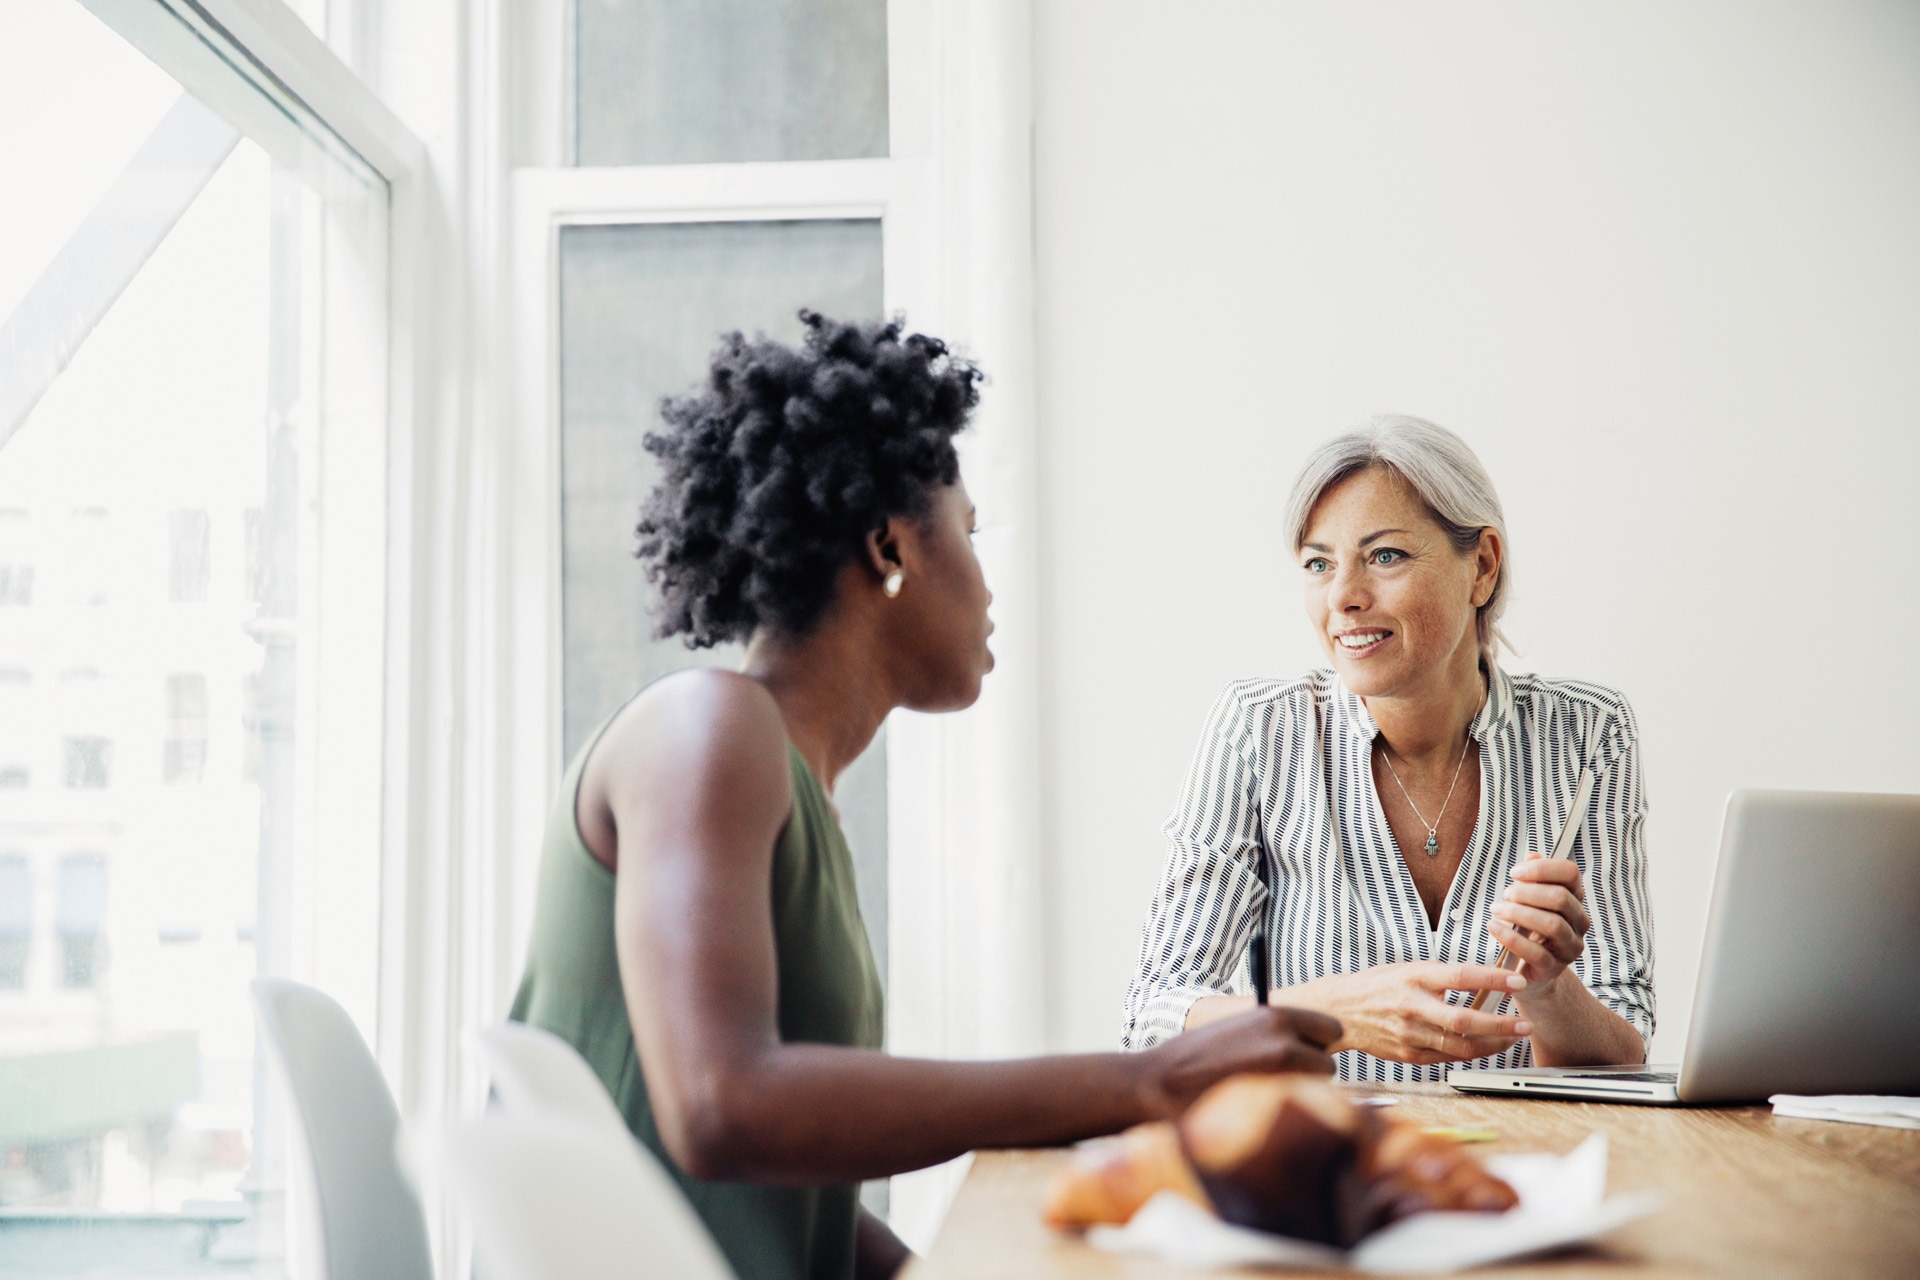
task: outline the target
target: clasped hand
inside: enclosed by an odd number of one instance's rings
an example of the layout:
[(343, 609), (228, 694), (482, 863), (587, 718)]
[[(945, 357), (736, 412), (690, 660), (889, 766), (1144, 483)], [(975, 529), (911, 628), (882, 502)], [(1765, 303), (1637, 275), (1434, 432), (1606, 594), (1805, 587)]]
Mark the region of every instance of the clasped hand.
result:
[(1332, 975), (1287, 989), (1278, 999), (1336, 1015), (1344, 1031), (1331, 1051), (1360, 1050), (1378, 1058), (1420, 1065), (1465, 1061), (1503, 1052), (1533, 1030), (1527, 1020), (1445, 1002), (1449, 990), (1518, 992), (1528, 985), (1524, 976), (1490, 966), (1436, 962), (1403, 962), (1377, 966), (1351, 974)]
[[(1578, 867), (1569, 860), (1551, 860), (1531, 853), (1510, 872), (1513, 882), (1492, 910), (1488, 926), (1492, 936), (1520, 962), (1516, 972), (1485, 965), (1421, 962), (1382, 965), (1356, 973), (1330, 976), (1292, 988), (1275, 999), (1322, 1010), (1339, 1018), (1344, 1032), (1332, 1051), (1356, 1049), (1380, 1058), (1423, 1065), (1471, 1060), (1503, 1052), (1534, 1031), (1529, 1008), (1553, 991), (1581, 952), (1592, 921), (1584, 907), (1584, 889)], [(1451, 990), (1494, 993), (1482, 1011), (1446, 1002)], [(1499, 996), (1513, 994), (1517, 1012), (1501, 1016)]]

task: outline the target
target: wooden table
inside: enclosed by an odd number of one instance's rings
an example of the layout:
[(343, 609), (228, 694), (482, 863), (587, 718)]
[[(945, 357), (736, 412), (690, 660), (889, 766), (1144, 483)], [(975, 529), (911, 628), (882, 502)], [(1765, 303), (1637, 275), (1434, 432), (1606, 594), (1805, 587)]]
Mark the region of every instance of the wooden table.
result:
[[(1396, 1114), (1424, 1124), (1483, 1125), (1499, 1130), (1502, 1141), (1479, 1146), (1476, 1151), (1569, 1151), (1590, 1132), (1606, 1133), (1610, 1143), (1609, 1193), (1655, 1189), (1666, 1195), (1666, 1208), (1578, 1252), (1486, 1269), (1506, 1280), (1529, 1277), (1772, 1276), (1920, 1278), (1920, 1131), (1774, 1118), (1769, 1107), (1692, 1109), (1462, 1096), (1439, 1084), (1392, 1087), (1402, 1097)], [(1203, 1274), (1285, 1275), (1275, 1272), (1201, 1273), (1144, 1259), (1099, 1253), (1074, 1237), (1052, 1232), (1038, 1220), (1043, 1188), (1067, 1154), (1051, 1151), (980, 1152), (931, 1251), (904, 1273), (906, 1280), (1030, 1280), (1183, 1280)]]

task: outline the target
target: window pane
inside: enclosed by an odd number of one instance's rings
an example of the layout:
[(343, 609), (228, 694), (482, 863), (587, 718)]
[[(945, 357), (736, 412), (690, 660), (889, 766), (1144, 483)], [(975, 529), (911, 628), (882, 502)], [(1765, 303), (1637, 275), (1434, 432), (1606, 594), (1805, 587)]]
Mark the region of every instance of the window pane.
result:
[[(295, 104), (268, 98), (243, 58), (159, 3), (107, 6), (140, 49), (73, 0), (9, 0), (0, 50), (0, 171), (28, 179), (36, 199), (0, 201), (0, 990), (0, 1208), (35, 1212), (6, 1218), (0, 1264), (30, 1253), (40, 1274), (163, 1274), (284, 1275), (287, 1118), (257, 1059), (248, 982), (262, 972), (314, 979), (333, 954), (348, 957), (321, 982), (370, 1027), (379, 885), (377, 839), (337, 839), (344, 823), (378, 810), (378, 731), (384, 591), (386, 188)], [(192, 93), (140, 50), (175, 59)]]
[(804, 160), (885, 156), (888, 148), (886, 0), (580, 0), (576, 7), (576, 160), (582, 166)]
[(34, 701), (33, 672), (26, 666), (11, 663), (0, 667), (0, 791), (21, 790), (31, 785), (37, 744), (35, 728), (40, 712)]
[[(840, 318), (877, 318), (882, 310), (881, 227), (873, 220), (579, 226), (562, 230), (560, 251), (562, 380), (564, 746), (569, 760), (599, 723), (649, 680), (691, 664), (734, 665), (738, 647), (693, 652), (677, 640), (654, 641), (650, 588), (632, 555), (638, 508), (658, 475), (641, 439), (658, 425), (658, 402), (698, 385), (721, 332), (738, 329), (795, 341), (801, 332), (796, 313), (803, 305)], [(860, 879), (861, 905), (883, 979), (886, 962), (886, 860), (885, 755), (883, 734), (840, 782), (837, 799)]]
[(33, 931), (35, 896), (31, 866), (23, 854), (11, 853), (0, 854), (0, 990), (20, 990), (25, 984), (26, 968)]
[(210, 535), (209, 513), (204, 510), (176, 510), (168, 514), (169, 544), (169, 600), (178, 603), (202, 603), (206, 599)]
[(104, 962), (101, 932), (106, 916), (108, 892), (107, 858), (95, 852), (62, 855), (59, 865), (56, 904), (56, 932), (61, 942), (63, 963), (61, 985), (67, 988), (83, 988), (97, 985)]
[(0, 606), (26, 606), (32, 603), (36, 569), (36, 557), (32, 542), (31, 512), (16, 508), (0, 510)]
[(112, 739), (96, 736), (70, 736), (63, 739), (63, 776), (66, 787), (78, 789), (106, 789), (110, 784), (110, 775), (114, 746)]
[(162, 770), (164, 783), (170, 785), (200, 783), (204, 772), (208, 739), (207, 685), (205, 676), (198, 673), (176, 673), (166, 677), (167, 719)]

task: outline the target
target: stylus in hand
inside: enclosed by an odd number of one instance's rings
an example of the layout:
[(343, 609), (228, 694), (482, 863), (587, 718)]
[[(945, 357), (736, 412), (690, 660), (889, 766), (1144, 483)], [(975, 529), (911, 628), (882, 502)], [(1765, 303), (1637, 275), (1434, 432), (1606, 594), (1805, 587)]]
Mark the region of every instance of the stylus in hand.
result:
[[(1568, 811), (1567, 820), (1553, 846), (1549, 859), (1560, 859), (1570, 854), (1574, 840), (1584, 820), (1585, 812), (1595, 784), (1595, 775), (1590, 767), (1582, 770), (1577, 782), (1574, 797)], [(1484, 989), (1477, 993), (1467, 1007), (1480, 1011), (1495, 992)], [(1496, 968), (1509, 968), (1512, 956), (1506, 947), (1502, 946), (1494, 962)], [(1536, 941), (1540, 939), (1528, 930), (1527, 936)], [(1503, 999), (1505, 993), (1498, 993)]]

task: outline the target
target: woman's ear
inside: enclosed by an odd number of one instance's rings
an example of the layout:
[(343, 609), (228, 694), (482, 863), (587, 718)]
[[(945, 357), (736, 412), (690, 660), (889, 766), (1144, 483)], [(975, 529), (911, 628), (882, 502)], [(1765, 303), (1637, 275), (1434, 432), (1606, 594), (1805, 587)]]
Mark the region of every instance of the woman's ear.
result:
[(1475, 550), (1475, 576), (1471, 597), (1473, 605), (1476, 609), (1484, 606), (1491, 597), (1497, 585), (1504, 552), (1499, 533), (1490, 527), (1480, 529), (1478, 545)]
[(890, 517), (884, 525), (867, 533), (864, 542), (868, 562), (879, 579), (883, 581), (903, 569), (900, 542), (897, 526), (899, 517)]

